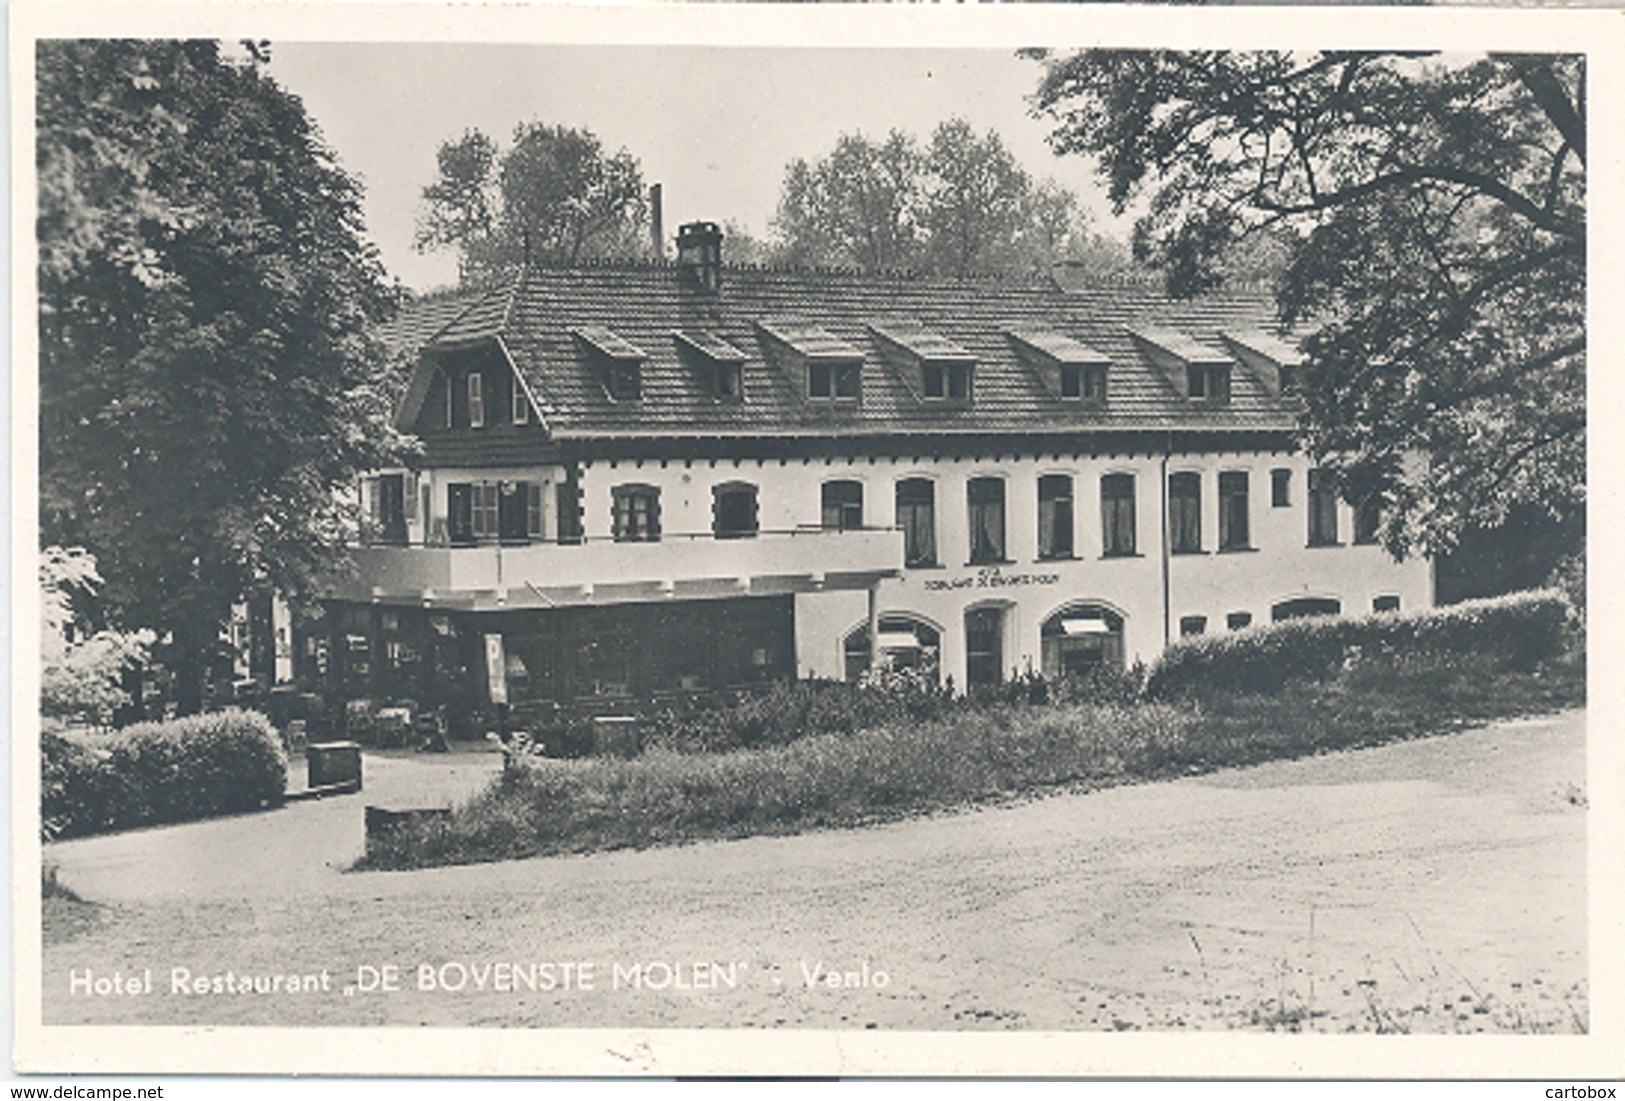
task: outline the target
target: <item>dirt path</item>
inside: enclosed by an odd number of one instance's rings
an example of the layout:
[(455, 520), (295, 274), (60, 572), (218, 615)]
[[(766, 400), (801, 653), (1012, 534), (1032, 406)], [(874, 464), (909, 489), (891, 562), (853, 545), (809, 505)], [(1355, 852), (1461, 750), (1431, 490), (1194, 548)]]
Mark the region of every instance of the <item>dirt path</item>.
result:
[[(360, 799), (294, 807), (268, 816), (54, 846), (64, 882), (105, 906), (44, 950), (46, 1023), (347, 1024), (680, 1027), (732, 1026), (1079, 1029), (1262, 1027), (1409, 1031), (1576, 1030), (1586, 1022), (1584, 713), (1570, 713), (1405, 744), (858, 830), (405, 873), (339, 874), (333, 854), (359, 845)], [(173, 968), (202, 976), (328, 973), (329, 989), (290, 994), (175, 994)], [(151, 969), (153, 992), (122, 997), (71, 992), (72, 975), (139, 977)], [(322, 835), (304, 809), (347, 838), (289, 863), (287, 837)], [(345, 994), (343, 990), (398, 967), (400, 990)], [(213, 872), (176, 863), (209, 849)], [(420, 965), (436, 975), (435, 989), (420, 989)]]

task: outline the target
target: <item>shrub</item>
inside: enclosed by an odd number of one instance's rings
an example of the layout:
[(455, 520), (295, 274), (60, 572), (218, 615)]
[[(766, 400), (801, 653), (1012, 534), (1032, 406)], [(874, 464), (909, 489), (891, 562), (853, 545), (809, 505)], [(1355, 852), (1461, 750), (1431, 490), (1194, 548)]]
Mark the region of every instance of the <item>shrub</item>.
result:
[(63, 836), (171, 822), (254, 810), (281, 802), (285, 793), (288, 760), (278, 734), (263, 714), (232, 709), (170, 721), (136, 724), (106, 735), (42, 735), (42, 823), (47, 836)]
[(945, 715), (960, 705), (948, 691), (908, 671), (872, 673), (859, 683), (813, 680), (778, 683), (764, 691), (745, 694), (729, 705), (681, 711), (670, 708), (651, 717), (645, 727), (646, 746), (682, 752), (722, 752), (736, 749), (786, 745), (806, 737), (825, 734), (847, 735), (900, 720), (926, 720)]
[(1168, 648), (1152, 667), (1147, 682), (1147, 696), (1158, 698), (1213, 692), (1250, 693), (1274, 692), (1293, 680), (1323, 678), (1356, 661), (1405, 655), (1411, 658), (1451, 657), (1487, 659), (1522, 670), (1562, 650), (1571, 615), (1569, 603), (1558, 590), (1534, 590), (1406, 614), (1386, 613), (1361, 618), (1313, 617), (1256, 626), (1236, 632), (1183, 639)]

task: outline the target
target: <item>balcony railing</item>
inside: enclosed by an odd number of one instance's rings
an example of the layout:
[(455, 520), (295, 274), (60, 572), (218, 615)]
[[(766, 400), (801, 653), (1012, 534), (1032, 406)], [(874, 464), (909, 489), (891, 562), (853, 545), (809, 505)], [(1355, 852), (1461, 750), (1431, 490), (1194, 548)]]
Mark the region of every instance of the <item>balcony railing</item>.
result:
[(898, 575), (903, 565), (903, 532), (889, 528), (834, 530), (803, 528), (784, 531), (763, 530), (750, 537), (718, 537), (712, 533), (663, 533), (658, 540), (623, 541), (606, 537), (584, 538), (570, 542), (488, 543), (471, 546), (373, 545), (352, 548), (353, 576), (334, 582), (335, 595), (401, 601), (458, 602), (492, 596), (524, 602), (528, 593), (546, 603), (567, 601), (577, 594), (590, 600), (598, 589), (651, 588), (676, 596), (681, 587), (730, 586), (737, 592), (764, 585), (780, 590), (866, 587), (879, 577)]

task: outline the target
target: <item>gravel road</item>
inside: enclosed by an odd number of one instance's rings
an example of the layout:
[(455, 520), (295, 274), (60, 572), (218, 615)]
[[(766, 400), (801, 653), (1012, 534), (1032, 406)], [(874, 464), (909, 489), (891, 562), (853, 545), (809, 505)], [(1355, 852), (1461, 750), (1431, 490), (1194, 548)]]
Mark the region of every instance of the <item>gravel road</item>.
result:
[[(48, 850), (66, 884), (97, 905), (49, 907), (43, 963), (45, 1023), (205, 1024), (1108, 1030), (1225, 1028), (1431, 1032), (1583, 1030), (1587, 1019), (1584, 712), (1574, 712), (1391, 746), (844, 831), (401, 873), (342, 873), (360, 849), (362, 803), (409, 797), (420, 803), (469, 791), (495, 767), (490, 757), (367, 759), (367, 793), (258, 815), (58, 844)], [(273, 992), (230, 993), (260, 978)], [(136, 994), (99, 993), (116, 977)]]

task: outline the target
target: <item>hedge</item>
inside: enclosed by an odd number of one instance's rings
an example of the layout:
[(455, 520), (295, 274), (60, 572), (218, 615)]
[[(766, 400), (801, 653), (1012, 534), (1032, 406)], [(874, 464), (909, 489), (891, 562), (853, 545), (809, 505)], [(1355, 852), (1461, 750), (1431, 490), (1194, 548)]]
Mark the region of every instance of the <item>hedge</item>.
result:
[(1226, 633), (1185, 638), (1169, 647), (1151, 667), (1145, 694), (1156, 700), (1215, 691), (1234, 693), (1274, 692), (1293, 680), (1323, 678), (1362, 657), (1467, 658), (1487, 659), (1522, 670), (1562, 650), (1573, 611), (1566, 597), (1558, 590), (1534, 590), (1410, 613), (1386, 613), (1357, 618), (1327, 617), (1299, 618)]
[(250, 811), (281, 803), (285, 795), (288, 760), (280, 738), (266, 717), (256, 712), (233, 709), (167, 721), (135, 724), (109, 734), (42, 734), (42, 824), (48, 837), (68, 836)]

